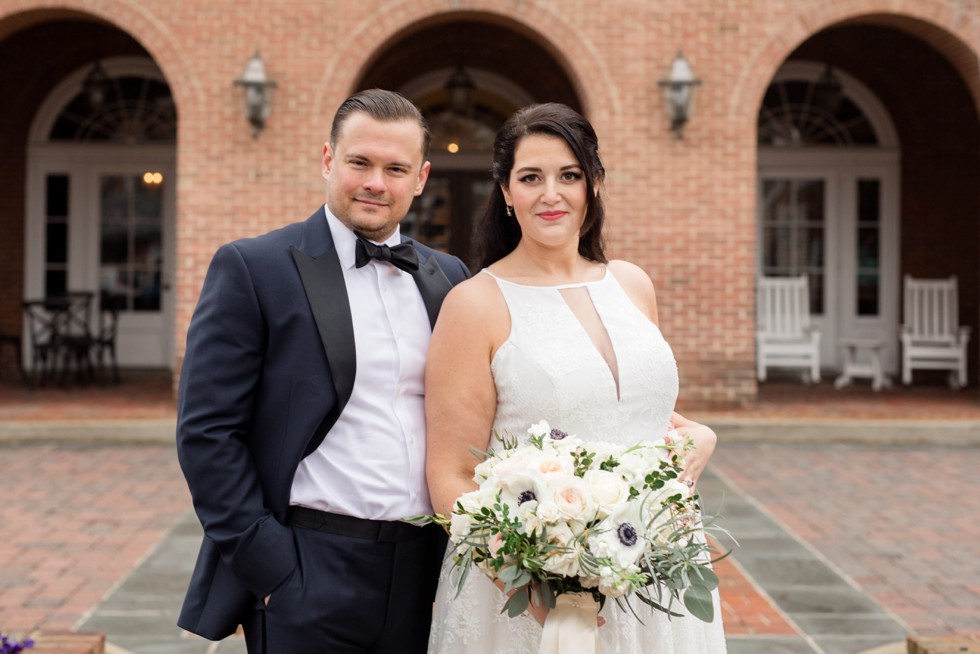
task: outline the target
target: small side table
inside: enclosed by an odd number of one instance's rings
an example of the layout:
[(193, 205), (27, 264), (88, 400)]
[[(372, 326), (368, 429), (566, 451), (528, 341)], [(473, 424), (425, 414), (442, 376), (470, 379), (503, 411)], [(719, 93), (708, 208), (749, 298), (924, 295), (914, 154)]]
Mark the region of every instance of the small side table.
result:
[[(835, 382), (835, 388), (841, 388), (851, 383), (854, 378), (871, 378), (873, 391), (879, 391), (882, 387), (891, 387), (891, 380), (882, 372), (881, 353), (885, 345), (882, 340), (874, 339), (840, 339), (839, 344), (844, 350), (844, 364), (842, 372)], [(861, 351), (866, 351), (869, 359), (868, 363), (859, 362), (858, 356)]]

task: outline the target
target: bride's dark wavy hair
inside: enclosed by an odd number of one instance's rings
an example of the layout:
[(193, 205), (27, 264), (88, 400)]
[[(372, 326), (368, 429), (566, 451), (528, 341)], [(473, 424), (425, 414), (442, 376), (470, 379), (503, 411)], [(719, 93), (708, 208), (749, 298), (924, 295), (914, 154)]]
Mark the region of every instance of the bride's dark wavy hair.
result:
[(597, 135), (590, 123), (576, 111), (561, 103), (532, 104), (519, 110), (507, 120), (496, 135), (493, 152), (492, 175), (496, 183), (483, 214), (476, 227), (477, 269), (491, 265), (512, 251), (520, 241), (521, 231), (515, 216), (507, 216), (506, 203), (500, 186), (509, 187), (516, 149), (523, 138), (532, 135), (545, 135), (558, 137), (568, 145), (583, 170), (587, 188), (586, 198), (587, 207), (578, 245), (579, 254), (590, 261), (605, 263), (603, 230), (604, 208), (601, 196), (595, 192), (596, 185), (601, 185), (605, 176), (605, 171), (598, 153)]

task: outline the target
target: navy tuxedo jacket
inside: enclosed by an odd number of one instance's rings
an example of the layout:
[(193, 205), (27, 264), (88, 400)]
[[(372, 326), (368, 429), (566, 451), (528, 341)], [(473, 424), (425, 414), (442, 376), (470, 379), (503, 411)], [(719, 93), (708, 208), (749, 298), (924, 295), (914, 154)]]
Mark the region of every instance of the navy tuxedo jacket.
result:
[[(230, 635), (258, 599), (270, 594), (295, 567), (296, 559), (291, 530), (282, 524), (289, 500), (292, 481), (300, 460), (318, 447), (342, 411), (353, 387), (356, 366), (353, 329), (344, 278), (322, 206), (311, 218), (258, 237), (223, 245), (213, 257), (188, 333), (178, 395), (177, 454), (205, 535), (178, 624), (184, 629), (214, 640)], [(469, 275), (461, 260), (416, 243), (421, 269), (413, 274), (433, 325), (447, 290)]]

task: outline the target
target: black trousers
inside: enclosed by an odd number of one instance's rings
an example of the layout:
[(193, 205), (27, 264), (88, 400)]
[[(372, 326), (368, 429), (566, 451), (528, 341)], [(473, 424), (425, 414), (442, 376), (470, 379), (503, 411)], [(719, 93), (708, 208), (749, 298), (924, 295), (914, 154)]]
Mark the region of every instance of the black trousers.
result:
[(434, 525), (418, 528), (418, 537), (386, 542), (335, 534), (292, 525), (299, 562), (297, 568), (272, 594), (267, 607), (260, 599), (243, 622), (248, 653), (253, 654), (383, 654), (389, 653), (422, 654), (426, 652), (436, 586), (446, 543), (445, 531)]

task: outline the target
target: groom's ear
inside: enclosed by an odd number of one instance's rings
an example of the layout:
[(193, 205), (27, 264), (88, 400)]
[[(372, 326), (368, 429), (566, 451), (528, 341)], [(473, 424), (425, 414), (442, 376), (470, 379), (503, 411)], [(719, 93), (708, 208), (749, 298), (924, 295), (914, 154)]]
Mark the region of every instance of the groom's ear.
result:
[(322, 167), (321, 176), (326, 179), (329, 175), (333, 160), (333, 151), (329, 142), (325, 143), (323, 148)]
[(424, 161), (420, 169), (417, 183), (414, 194), (416, 197), (421, 195), (430, 172), (431, 165), (429, 161)]

